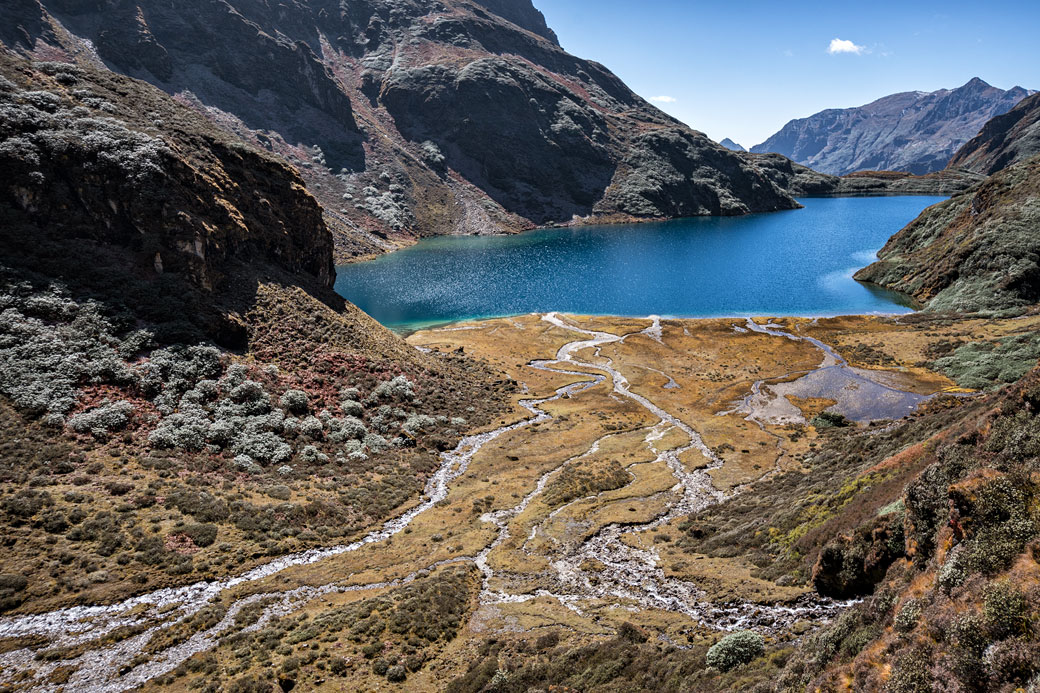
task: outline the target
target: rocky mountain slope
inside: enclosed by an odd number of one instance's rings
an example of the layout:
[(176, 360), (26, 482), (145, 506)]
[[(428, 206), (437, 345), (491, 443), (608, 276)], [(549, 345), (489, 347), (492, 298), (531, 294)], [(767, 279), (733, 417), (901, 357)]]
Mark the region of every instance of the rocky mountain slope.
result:
[(337, 543), (385, 517), (420, 490), (440, 450), (453, 444), (462, 426), (485, 423), (502, 403), (502, 388), (479, 362), (419, 353), (333, 293), (333, 241), (320, 209), (294, 167), (221, 131), (197, 111), (146, 83), (83, 64), (35, 62), (0, 51), (0, 413), (0, 522), (4, 529), (5, 562), (0, 573), (0, 610), (104, 601), (152, 588), (212, 578), (285, 552)]
[(995, 116), (1006, 113), (1031, 92), (1020, 87), (1004, 90), (989, 85), (977, 77), (960, 87), (929, 92), (906, 92), (887, 96), (860, 107), (826, 110), (809, 117), (790, 121), (776, 134), (750, 150), (756, 153), (779, 153), (823, 173), (841, 175), (861, 170), (887, 170), (922, 174), (942, 170), (959, 147), (977, 134), (982, 126)]
[(1021, 310), (1040, 301), (1040, 157), (1036, 154), (1040, 100), (1032, 95), (1010, 113), (993, 119), (954, 156), (946, 172), (955, 173), (967, 169), (995, 173), (974, 189), (926, 210), (913, 222), (890, 239), (879, 253), (879, 261), (857, 272), (856, 278), (908, 293), (928, 305), (929, 310)]
[(878, 254), (880, 260), (856, 273), (856, 278), (905, 292), (926, 303), (931, 310), (998, 310), (1027, 307), (1040, 300), (1040, 185), (1040, 157), (1034, 157), (995, 174), (979, 187), (928, 209), (891, 239)]
[(1023, 160), (1040, 153), (1040, 94), (1035, 94), (1022, 100), (1010, 111), (987, 122), (979, 133), (958, 150), (949, 163), (948, 169), (966, 170), (987, 175), (995, 173), (1015, 162)]
[(272, 6), (240, 0), (196, 0), (171, 5), (162, 1), (21, 0), (5, 4), (0, 40), (23, 54), (92, 63), (149, 81), (205, 115), (227, 131), (296, 165), (324, 209), (340, 258), (382, 251), (427, 234), (500, 232), (575, 220), (654, 218), (688, 215), (727, 215), (792, 208), (797, 204), (749, 163), (647, 104), (601, 65), (567, 55), (530, 1), (311, 0)]

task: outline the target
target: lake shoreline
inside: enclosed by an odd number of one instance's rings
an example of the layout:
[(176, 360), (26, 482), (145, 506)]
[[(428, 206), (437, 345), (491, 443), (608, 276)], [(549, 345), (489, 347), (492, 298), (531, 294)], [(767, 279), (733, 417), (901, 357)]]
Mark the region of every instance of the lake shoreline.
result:
[(339, 266), (336, 291), (384, 325), (400, 333), (472, 319), (510, 316), (554, 310), (575, 314), (628, 316), (663, 315), (686, 318), (737, 317), (751, 315), (814, 317), (866, 314), (898, 314), (921, 309), (910, 297), (853, 279), (853, 273), (875, 260), (877, 250), (934, 198), (904, 196), (877, 198), (804, 198), (807, 206), (788, 215), (759, 214), (736, 217), (700, 217), (627, 227), (598, 225), (545, 229), (507, 236), (436, 237), (367, 262)]
[[(746, 213), (739, 215), (705, 215), (674, 217), (624, 217), (608, 216), (596, 218), (586, 217), (575, 220), (538, 225), (513, 231), (502, 231), (472, 234), (443, 234), (428, 236), (411, 236), (395, 248), (383, 252), (343, 257), (337, 268), (366, 262), (410, 248), (419, 243), (430, 238), (473, 237), (513, 237), (540, 231), (566, 229), (577, 229), (602, 226), (609, 227), (650, 224), (709, 218), (742, 218), (798, 211), (805, 205), (798, 208)], [(939, 197), (947, 200), (951, 195), (933, 191), (923, 192), (899, 192), (825, 193), (795, 196), (795, 200), (878, 198), (919, 197)]]

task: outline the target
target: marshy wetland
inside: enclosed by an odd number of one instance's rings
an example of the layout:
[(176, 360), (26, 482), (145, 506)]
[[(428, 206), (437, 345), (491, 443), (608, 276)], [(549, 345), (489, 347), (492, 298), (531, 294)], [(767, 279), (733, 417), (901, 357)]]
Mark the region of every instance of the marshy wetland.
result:
[[(815, 594), (802, 574), (771, 575), (746, 554), (702, 549), (691, 538), (691, 518), (778, 475), (806, 472), (818, 447), (848, 423), (843, 416), (820, 417), (833, 410), (883, 434), (897, 417), (933, 405), (958, 385), (928, 365), (924, 356), (964, 340), (996, 340), (1037, 329), (1040, 319), (952, 321), (920, 316), (678, 320), (588, 317), (550, 313), (463, 323), (414, 333), (407, 341), (420, 351), (463, 353), (518, 383), (511, 410), (443, 453), (421, 496), (404, 504), (397, 516), (348, 544), (283, 556), (229, 578), (142, 594), (122, 603), (5, 617), (0, 624), (7, 645), (0, 658), (8, 685), (38, 690), (123, 690), (135, 686), (184, 686), (218, 666), (249, 674), (279, 661), (286, 681), (305, 683), (308, 690), (375, 689), (388, 679), (414, 691), (440, 688), (445, 676), (460, 676), (489, 636), (512, 644), (549, 634), (573, 646), (633, 628), (679, 648), (699, 647), (726, 632), (749, 628), (780, 644), (835, 616), (844, 603)], [(845, 379), (826, 377), (837, 388), (797, 388), (799, 382), (835, 369), (852, 371)], [(900, 395), (881, 410), (866, 382)], [(875, 410), (867, 416), (857, 404), (857, 389)]]

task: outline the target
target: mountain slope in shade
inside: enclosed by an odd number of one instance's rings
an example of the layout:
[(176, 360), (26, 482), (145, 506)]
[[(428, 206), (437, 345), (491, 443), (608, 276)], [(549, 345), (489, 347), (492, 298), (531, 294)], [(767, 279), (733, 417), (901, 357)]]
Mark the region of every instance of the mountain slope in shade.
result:
[(1040, 153), (1040, 92), (1022, 100), (1010, 111), (989, 121), (978, 134), (958, 150), (950, 162), (948, 168), (966, 170), (987, 175), (995, 173), (1013, 163), (1023, 160)]
[(884, 97), (861, 107), (825, 110), (807, 118), (792, 120), (768, 140), (750, 149), (757, 153), (777, 152), (820, 172), (841, 175), (860, 170), (888, 170), (922, 174), (942, 169), (961, 145), (976, 135), (989, 119), (1007, 112), (1031, 92), (1018, 86), (1006, 91), (989, 85), (977, 77), (960, 87), (929, 92), (905, 92)]
[(727, 149), (734, 151), (743, 152), (747, 151), (744, 147), (729, 138), (725, 138), (718, 143)]
[(242, 0), (103, 2), (95, 0), (20, 0), (1, 9), (0, 39), (25, 55), (91, 62), (148, 81), (189, 104), (244, 141), (265, 148), (296, 165), (323, 207), (341, 258), (388, 250), (425, 234), (515, 231), (543, 224), (697, 215), (730, 215), (792, 208), (798, 205), (750, 163), (644, 102), (603, 66), (566, 54), (529, 0), (447, 0), (438, 4), (413, 0), (306, 0), (274, 6)]

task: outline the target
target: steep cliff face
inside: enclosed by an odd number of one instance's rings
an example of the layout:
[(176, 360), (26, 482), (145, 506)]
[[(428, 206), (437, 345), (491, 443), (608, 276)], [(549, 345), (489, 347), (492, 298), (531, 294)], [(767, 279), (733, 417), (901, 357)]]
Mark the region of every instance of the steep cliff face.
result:
[(929, 208), (892, 238), (878, 254), (879, 261), (856, 273), (855, 278), (904, 292), (927, 304), (929, 309), (963, 311), (1021, 309), (1040, 301), (1040, 176), (1040, 156), (1035, 156), (993, 175), (977, 188)]
[(780, 153), (799, 163), (828, 174), (841, 175), (860, 170), (887, 170), (923, 174), (943, 169), (957, 149), (975, 135), (988, 120), (1009, 110), (1032, 92), (1017, 87), (1004, 91), (975, 78), (959, 88), (932, 92), (906, 92), (884, 97), (864, 106), (844, 109), (828, 109), (807, 118), (792, 120), (765, 142), (750, 148), (755, 153)]
[(965, 170), (986, 175), (995, 173), (1012, 164), (1040, 153), (1040, 94), (1034, 94), (1021, 101), (1007, 113), (996, 117), (985, 124), (979, 134), (962, 146), (950, 161), (948, 168)]
[(753, 166), (644, 102), (603, 66), (564, 53), (540, 13), (527, 1), (311, 0), (273, 5), (245, 0), (197, 0), (172, 4), (164, 1), (20, 0), (4, 9), (8, 23), (0, 37), (21, 52), (94, 62), (149, 81), (197, 108), (224, 129), (295, 164), (322, 205), (341, 258), (390, 249), (417, 236), (439, 233), (499, 232), (583, 219), (668, 217), (679, 214), (735, 214), (791, 208), (797, 204)]

